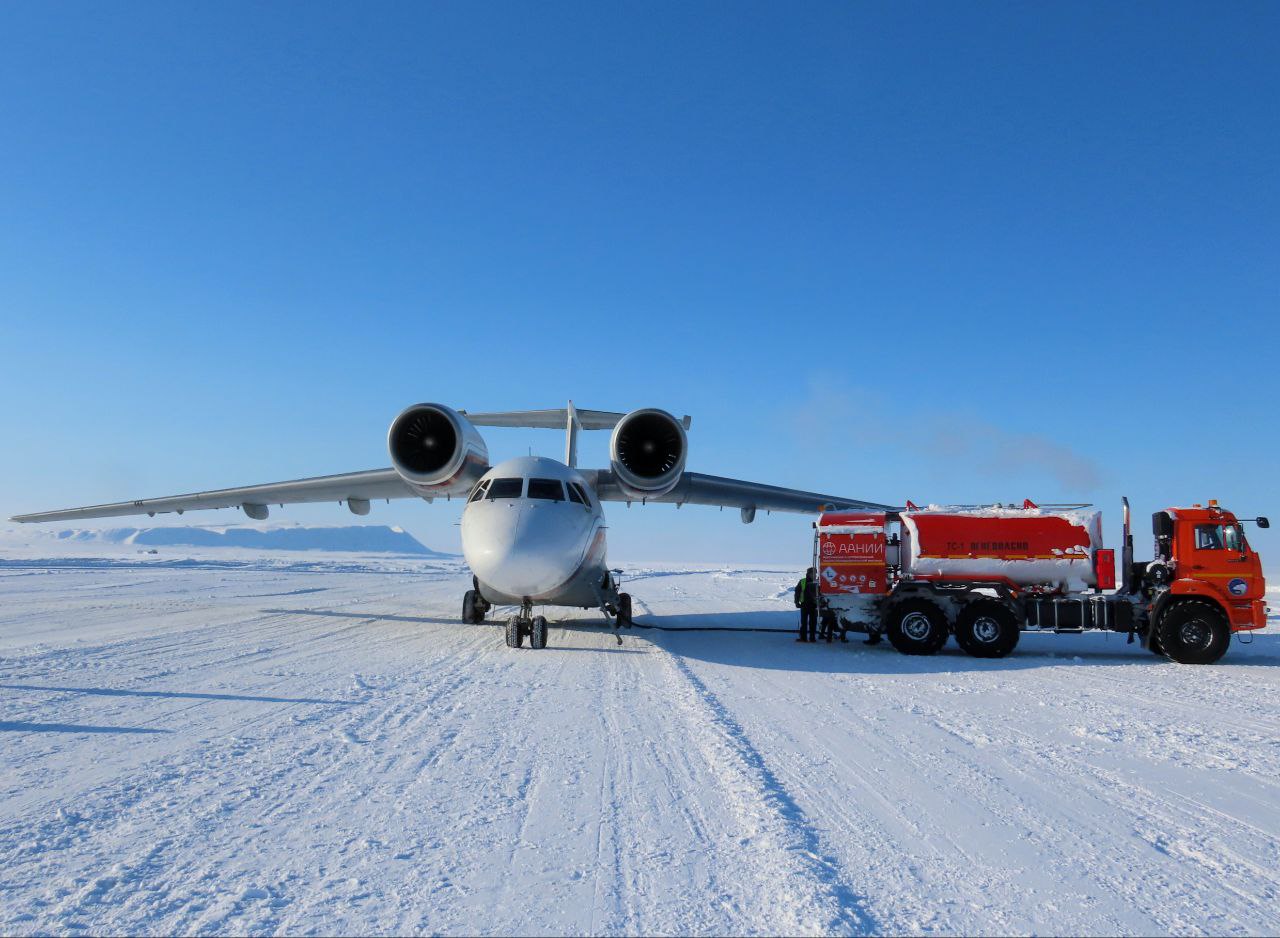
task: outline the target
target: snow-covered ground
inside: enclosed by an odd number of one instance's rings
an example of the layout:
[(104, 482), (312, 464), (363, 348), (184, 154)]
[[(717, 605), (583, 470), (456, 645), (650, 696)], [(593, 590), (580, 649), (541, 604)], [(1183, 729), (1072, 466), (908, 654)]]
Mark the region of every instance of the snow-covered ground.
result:
[(498, 628), (457, 624), (466, 573), (457, 561), (383, 556), (177, 550), (42, 543), (0, 551), (0, 933), (790, 933), (1277, 933), (1280, 917), (1280, 636), (1263, 633), (1210, 668), (1174, 666), (1115, 636), (1027, 636), (1009, 660), (970, 660), (951, 645), (936, 658), (904, 658), (886, 647), (796, 645), (789, 634), (724, 630), (793, 628), (792, 569), (627, 565), (639, 625), (618, 644), (591, 613), (572, 614), (541, 652), (506, 650)]

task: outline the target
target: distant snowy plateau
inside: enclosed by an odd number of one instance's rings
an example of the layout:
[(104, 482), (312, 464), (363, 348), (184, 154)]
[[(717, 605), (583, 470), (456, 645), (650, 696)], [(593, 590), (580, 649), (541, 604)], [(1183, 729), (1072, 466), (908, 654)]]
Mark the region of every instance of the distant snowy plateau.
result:
[(905, 658), (886, 646), (795, 644), (794, 568), (621, 563), (638, 622), (618, 643), (595, 612), (562, 612), (545, 651), (507, 650), (497, 626), (459, 624), (466, 567), (392, 528), (261, 528), (256, 535), (215, 528), (120, 529), (96, 535), (0, 529), (0, 929), (5, 934), (663, 933), (1272, 934), (1280, 932), (1280, 645), (1276, 624), (1211, 667), (1175, 666), (1117, 635), (1027, 636), (1008, 660), (972, 660), (951, 644), (936, 658)]

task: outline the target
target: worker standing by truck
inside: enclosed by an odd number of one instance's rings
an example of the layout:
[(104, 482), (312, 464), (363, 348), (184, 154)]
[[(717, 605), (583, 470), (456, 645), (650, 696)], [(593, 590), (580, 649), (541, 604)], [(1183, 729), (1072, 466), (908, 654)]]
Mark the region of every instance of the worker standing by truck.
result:
[(795, 590), (795, 605), (800, 611), (800, 628), (798, 642), (816, 643), (818, 608), (818, 587), (815, 568), (811, 567), (806, 571), (805, 577), (797, 583)]

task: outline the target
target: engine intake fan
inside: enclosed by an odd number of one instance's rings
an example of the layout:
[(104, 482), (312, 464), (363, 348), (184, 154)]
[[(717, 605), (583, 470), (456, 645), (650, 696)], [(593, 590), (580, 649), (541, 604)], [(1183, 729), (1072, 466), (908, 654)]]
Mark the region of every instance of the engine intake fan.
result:
[(680, 480), (687, 459), (687, 438), (683, 424), (667, 411), (651, 408), (631, 412), (616, 425), (610, 441), (610, 455), (613, 473), (623, 491), (635, 499), (661, 496), (672, 490)]
[(455, 410), (444, 405), (425, 403), (406, 408), (393, 421), (388, 432), (388, 448), (394, 468), (409, 483), (424, 496), (461, 494), (469, 490), (488, 468), (487, 448), (475, 427)]

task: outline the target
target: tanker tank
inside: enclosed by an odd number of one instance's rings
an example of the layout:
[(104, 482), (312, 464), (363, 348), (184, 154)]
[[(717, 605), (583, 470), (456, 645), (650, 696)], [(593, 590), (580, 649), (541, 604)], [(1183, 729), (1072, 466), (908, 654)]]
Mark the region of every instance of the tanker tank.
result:
[(1094, 552), (1103, 546), (1100, 512), (1091, 509), (1051, 510), (1036, 508), (986, 508), (973, 510), (923, 510), (902, 512), (902, 574), (919, 579), (964, 580), (1003, 578), (1018, 586), (1044, 586), (1072, 592), (1097, 586)]

